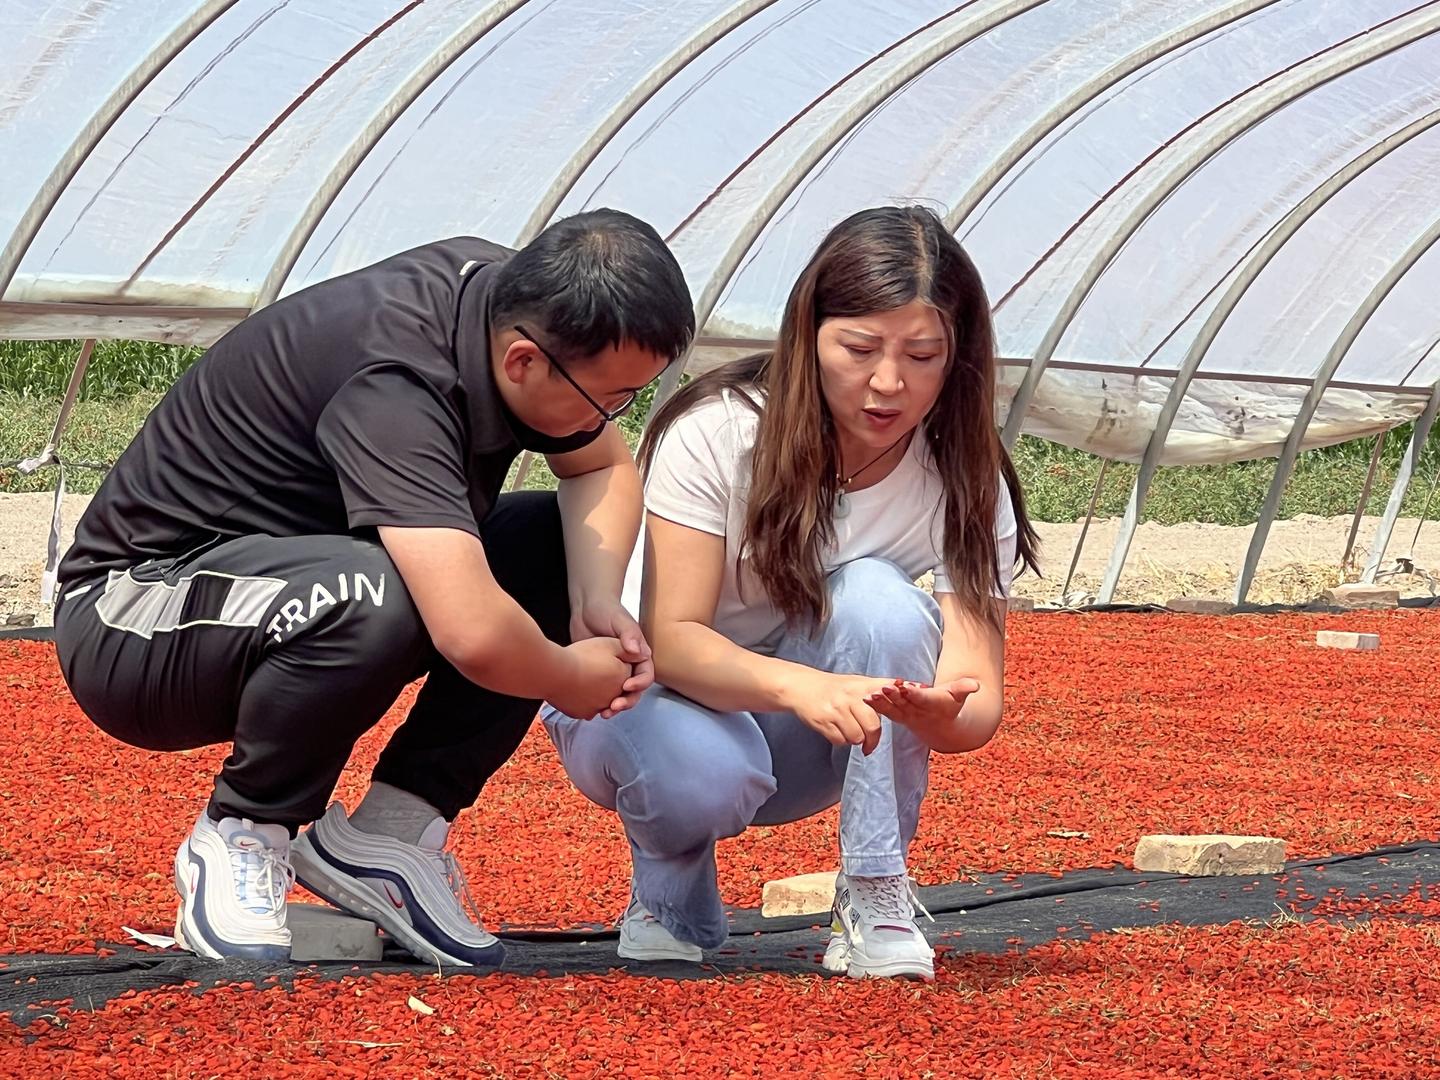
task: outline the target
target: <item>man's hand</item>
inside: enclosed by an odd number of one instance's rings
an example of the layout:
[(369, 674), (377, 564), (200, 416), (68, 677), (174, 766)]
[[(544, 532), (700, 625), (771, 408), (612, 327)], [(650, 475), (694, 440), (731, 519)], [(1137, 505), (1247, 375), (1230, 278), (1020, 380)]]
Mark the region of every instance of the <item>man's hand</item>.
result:
[(622, 648), (621, 658), (632, 666), (631, 676), (623, 683), (622, 692), (599, 715), (606, 719), (634, 706), (642, 694), (654, 683), (654, 667), (651, 650), (638, 623), (616, 599), (583, 601), (574, 608), (571, 621), (572, 641), (579, 642), (598, 637), (618, 639)]
[(545, 697), (548, 702), (567, 716), (586, 719), (599, 715), (605, 716), (614, 715), (607, 703), (614, 704), (617, 692), (631, 676), (632, 666), (624, 657), (625, 648), (616, 638), (592, 636), (560, 650), (563, 657), (558, 683)]
[(531, 617), (493, 580), (480, 539), (459, 529), (380, 527), (380, 535), (415, 602), (436, 649), (470, 681), (509, 696), (542, 699), (571, 716), (587, 718), (629, 708), (653, 679), (650, 651), (636, 623), (616, 601), (572, 604), (577, 614), (571, 626), (575, 644), (565, 648), (547, 639)]

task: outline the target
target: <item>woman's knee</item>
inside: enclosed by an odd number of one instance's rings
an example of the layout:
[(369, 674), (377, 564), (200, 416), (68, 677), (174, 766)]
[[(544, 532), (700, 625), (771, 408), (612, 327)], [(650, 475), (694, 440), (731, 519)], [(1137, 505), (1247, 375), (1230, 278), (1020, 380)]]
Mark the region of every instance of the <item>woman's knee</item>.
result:
[(744, 832), (774, 790), (773, 778), (740, 761), (729, 760), (706, 763), (702, 775), (699, 770), (688, 776), (646, 773), (618, 789), (615, 802), (632, 840), (652, 854), (680, 854)]
[(608, 721), (600, 719), (575, 719), (546, 706), (541, 715), (542, 721), (556, 749), (562, 765), (573, 784), (589, 800), (613, 812), (616, 808), (617, 776), (629, 774), (635, 767), (630, 747), (616, 738), (616, 733)]
[(744, 714), (717, 714), (657, 688), (631, 710), (611, 718), (582, 721), (557, 718), (548, 723), (570, 777), (591, 800), (619, 811), (630, 829), (648, 846), (687, 849), (707, 839), (740, 833), (775, 788), (765, 742), (752, 718)]
[(863, 641), (886, 651), (900, 650), (938, 658), (942, 634), (942, 615), (934, 597), (920, 588), (892, 561), (876, 558), (854, 560), (835, 570), (830, 577), (831, 616), (828, 631), (848, 642)]

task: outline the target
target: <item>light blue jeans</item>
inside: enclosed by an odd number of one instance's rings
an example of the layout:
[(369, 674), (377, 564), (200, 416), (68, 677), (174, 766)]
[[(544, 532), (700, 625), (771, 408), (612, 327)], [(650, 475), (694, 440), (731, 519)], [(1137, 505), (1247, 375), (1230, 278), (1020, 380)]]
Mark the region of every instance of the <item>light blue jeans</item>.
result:
[[(631, 847), (636, 898), (678, 939), (711, 949), (726, 940), (727, 925), (717, 883), (714, 850), (717, 839), (738, 835), (750, 824), (781, 824), (812, 816), (839, 802), (842, 871), (862, 877), (904, 874), (907, 847), (914, 836), (927, 783), (929, 748), (904, 727), (883, 719), (881, 741), (868, 758), (857, 747), (835, 746), (789, 713), (719, 713), (657, 685), (632, 709), (610, 719), (576, 720), (547, 708), (543, 720), (572, 781), (591, 801), (620, 813)], [(840, 567), (829, 577), (832, 617), (815, 637), (785, 636), (775, 652), (781, 657), (824, 671), (933, 682), (941, 643), (941, 617), (938, 605), (890, 561), (865, 558)]]

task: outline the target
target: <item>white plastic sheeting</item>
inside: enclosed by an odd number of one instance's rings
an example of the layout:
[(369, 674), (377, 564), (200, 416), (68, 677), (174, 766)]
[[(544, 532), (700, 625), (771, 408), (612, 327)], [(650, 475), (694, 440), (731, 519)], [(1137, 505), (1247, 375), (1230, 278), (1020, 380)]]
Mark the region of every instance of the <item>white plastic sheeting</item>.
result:
[[(947, 216), (987, 278), (1004, 359), (1000, 422), (1019, 391), (1025, 413), (1008, 426), (1115, 458), (1171, 464), (1278, 455), (1328, 353), (1366, 296), (1440, 212), (1433, 179), (1439, 173), (1440, 3), (1396, 0), (567, 0), (0, 0), (0, 337), (139, 337), (207, 344), (259, 303), (436, 237), (463, 232), (517, 244), (555, 214), (610, 204), (647, 217), (673, 244), (705, 320), (695, 363), (704, 366), (774, 334), (785, 292), (822, 233), (846, 213), (881, 201), (922, 200)], [(1300, 445), (1321, 445), (1384, 430), (1419, 415), (1440, 375), (1440, 250), (1417, 260), (1360, 331), (1324, 391)], [(1320, 186), (1398, 132), (1407, 132), (1300, 221), (1236, 299), (1225, 296), (1254, 253)], [(1200, 354), (1191, 347), (1217, 309), (1225, 318)]]

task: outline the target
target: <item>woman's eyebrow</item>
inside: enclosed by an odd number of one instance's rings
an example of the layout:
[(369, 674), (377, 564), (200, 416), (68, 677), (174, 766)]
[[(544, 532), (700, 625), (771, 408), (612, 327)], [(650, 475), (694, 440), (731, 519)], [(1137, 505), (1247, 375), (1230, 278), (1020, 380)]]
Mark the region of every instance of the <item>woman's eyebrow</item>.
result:
[[(941, 337), (926, 337), (924, 338), (910, 338), (905, 341), (907, 346), (928, 347), (939, 347), (944, 345), (945, 339)], [(883, 337), (848, 328), (842, 328), (840, 332), (863, 341), (868, 344), (877, 344), (883, 342)]]

